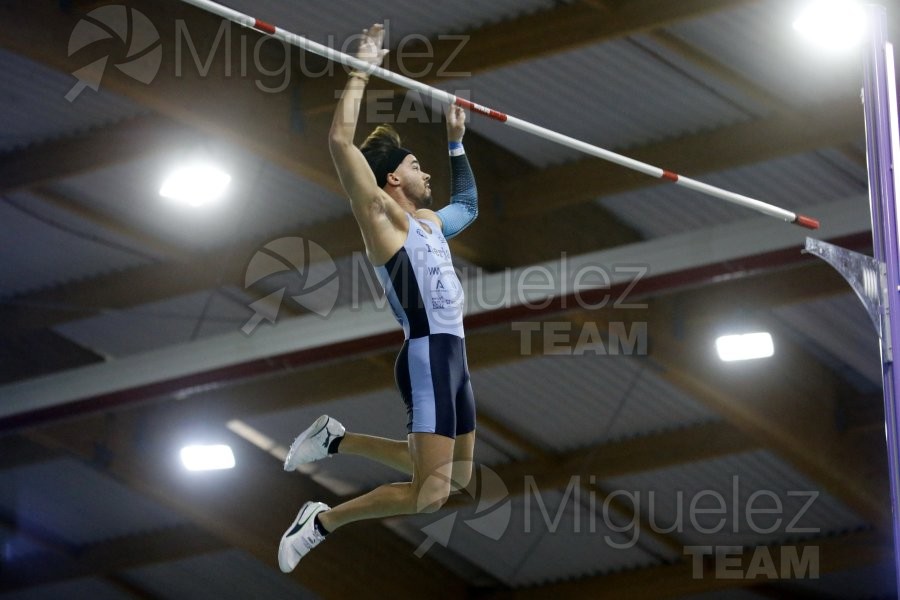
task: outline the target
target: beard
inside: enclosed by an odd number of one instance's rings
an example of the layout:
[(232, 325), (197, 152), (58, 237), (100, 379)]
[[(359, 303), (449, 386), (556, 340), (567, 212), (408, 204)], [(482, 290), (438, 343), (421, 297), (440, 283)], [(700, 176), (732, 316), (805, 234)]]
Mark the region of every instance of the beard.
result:
[(408, 182), (403, 188), (406, 197), (410, 199), (416, 209), (430, 208), (433, 202), (432, 192), (429, 186), (425, 183), (417, 184), (419, 183)]
[(432, 192), (426, 187), (422, 192), (416, 199), (414, 203), (416, 209), (430, 208), (433, 202)]

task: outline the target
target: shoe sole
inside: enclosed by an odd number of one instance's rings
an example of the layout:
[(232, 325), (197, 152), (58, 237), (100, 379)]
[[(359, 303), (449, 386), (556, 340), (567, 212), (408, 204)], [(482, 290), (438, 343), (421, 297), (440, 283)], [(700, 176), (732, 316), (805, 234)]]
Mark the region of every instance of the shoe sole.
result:
[(296, 470), (298, 464), (306, 464), (304, 463), (292, 464), (292, 459), (302, 443), (320, 432), (324, 428), (326, 428), (330, 417), (327, 415), (322, 415), (309, 427), (296, 438), (292, 444), (285, 459), (283, 470), (290, 472)]

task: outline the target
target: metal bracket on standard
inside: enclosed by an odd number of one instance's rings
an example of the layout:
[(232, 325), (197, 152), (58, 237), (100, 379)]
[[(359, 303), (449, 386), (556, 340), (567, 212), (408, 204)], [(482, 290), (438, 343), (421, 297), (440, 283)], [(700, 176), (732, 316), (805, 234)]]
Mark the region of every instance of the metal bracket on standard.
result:
[(892, 360), (892, 347), (888, 322), (887, 284), (885, 266), (872, 257), (865, 255), (822, 241), (807, 237), (805, 245), (806, 252), (817, 256), (832, 266), (847, 281), (862, 303), (874, 326), (877, 334), (882, 341), (883, 358), (886, 362)]

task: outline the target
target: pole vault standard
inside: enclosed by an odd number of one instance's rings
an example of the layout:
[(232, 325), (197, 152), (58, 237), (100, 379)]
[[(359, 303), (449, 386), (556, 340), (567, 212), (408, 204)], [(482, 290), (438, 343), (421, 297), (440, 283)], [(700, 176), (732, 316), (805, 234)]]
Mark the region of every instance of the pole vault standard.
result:
[(806, 249), (829, 263), (846, 279), (862, 302), (871, 319), (880, 340), (888, 470), (887, 476), (890, 483), (893, 531), (895, 575), (900, 582), (900, 414), (898, 410), (897, 391), (900, 384), (900, 361), (898, 357), (900, 330), (900, 224), (896, 202), (900, 188), (900, 173), (894, 168), (900, 155), (900, 118), (897, 107), (897, 88), (894, 59), (894, 47), (888, 40), (888, 16), (885, 6), (870, 4), (865, 7), (868, 37), (864, 54), (862, 99), (864, 108), (869, 195), (873, 236), (873, 257), (861, 254), (811, 238), (806, 239)]
[(898, 357), (900, 334), (900, 244), (896, 203), (900, 175), (894, 167), (900, 154), (900, 143), (893, 45), (888, 42), (888, 20), (886, 7), (875, 4), (866, 6), (869, 37), (865, 54), (863, 96), (866, 127), (867, 155), (873, 234), (874, 264), (883, 268), (881, 277), (879, 311), (882, 316), (881, 340), (884, 406), (885, 410), (885, 432), (887, 444), (895, 555), (895, 574), (900, 579), (900, 415), (898, 411), (897, 392), (900, 385), (900, 361)]
[(518, 129), (658, 179), (662, 179), (707, 195), (718, 198), (809, 229), (818, 229), (819, 221), (755, 199), (692, 179), (584, 142), (478, 104), (366, 62), (255, 18), (208, 0), (181, 0), (186, 3), (200, 8), (244, 27), (253, 29), (328, 59), (375, 76), (405, 88), (413, 90), (446, 104), (460, 106)]

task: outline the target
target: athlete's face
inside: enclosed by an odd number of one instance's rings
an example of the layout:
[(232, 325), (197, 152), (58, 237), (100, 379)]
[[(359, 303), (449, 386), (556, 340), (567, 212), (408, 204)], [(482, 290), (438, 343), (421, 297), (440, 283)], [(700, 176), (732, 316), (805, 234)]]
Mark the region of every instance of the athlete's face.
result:
[(414, 155), (411, 154), (406, 156), (401, 164), (397, 169), (395, 173), (401, 181), (401, 185), (408, 198), (413, 202), (417, 209), (428, 208), (432, 205), (432, 196), (430, 184), (430, 180), (431, 176), (423, 171), (418, 161)]

